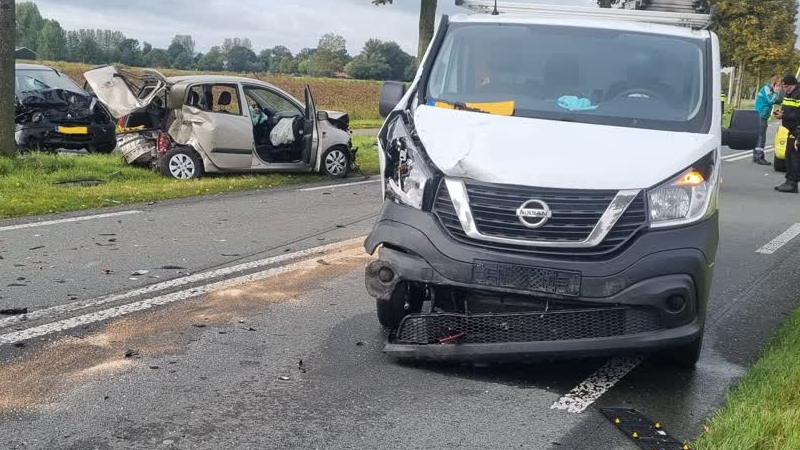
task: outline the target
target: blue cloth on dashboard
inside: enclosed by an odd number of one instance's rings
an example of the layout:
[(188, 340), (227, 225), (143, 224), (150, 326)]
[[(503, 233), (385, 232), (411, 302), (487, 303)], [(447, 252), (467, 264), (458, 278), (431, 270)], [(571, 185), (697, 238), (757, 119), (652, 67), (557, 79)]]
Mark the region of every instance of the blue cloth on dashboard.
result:
[(564, 109), (571, 111), (590, 111), (598, 109), (598, 105), (593, 105), (591, 100), (575, 96), (561, 96), (557, 101), (558, 106)]

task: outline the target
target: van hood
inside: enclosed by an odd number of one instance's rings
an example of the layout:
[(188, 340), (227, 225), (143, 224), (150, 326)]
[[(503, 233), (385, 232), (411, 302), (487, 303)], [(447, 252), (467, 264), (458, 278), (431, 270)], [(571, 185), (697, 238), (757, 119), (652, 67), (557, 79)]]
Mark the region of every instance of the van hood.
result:
[(424, 106), (419, 106), (415, 112), (415, 127), (430, 159), (447, 176), (468, 178), (484, 182), (536, 187), (609, 190), (642, 189), (653, 187), (681, 171), (720, 146), (720, 136), (712, 134), (698, 134), (650, 130), (502, 116)]

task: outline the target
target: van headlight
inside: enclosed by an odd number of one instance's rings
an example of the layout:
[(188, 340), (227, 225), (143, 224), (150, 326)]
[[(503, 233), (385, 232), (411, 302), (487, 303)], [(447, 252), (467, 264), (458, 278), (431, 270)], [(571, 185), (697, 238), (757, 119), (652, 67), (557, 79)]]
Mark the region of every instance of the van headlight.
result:
[(651, 228), (661, 228), (685, 225), (705, 219), (713, 215), (717, 209), (717, 204), (719, 169), (716, 162), (715, 152), (710, 154), (675, 177), (662, 185), (649, 191), (649, 215)]
[(386, 161), (385, 179), (387, 196), (398, 202), (418, 209), (422, 208), (424, 195), (426, 187), (433, 174), (421, 149), (417, 147), (406, 123), (407, 118), (402, 114), (397, 114), (394, 119), (388, 123), (384, 141), (381, 146), (384, 150)]

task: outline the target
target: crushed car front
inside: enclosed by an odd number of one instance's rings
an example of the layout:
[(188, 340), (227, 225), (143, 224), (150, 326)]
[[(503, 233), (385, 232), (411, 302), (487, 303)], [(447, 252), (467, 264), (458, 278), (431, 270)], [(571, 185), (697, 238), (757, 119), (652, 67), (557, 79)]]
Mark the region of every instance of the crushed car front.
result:
[(445, 359), (567, 357), (669, 348), (695, 348), (702, 339), (706, 306), (718, 241), (717, 193), (719, 176), (720, 112), (712, 100), (719, 81), (713, 78), (715, 38), (711, 33), (656, 26), (486, 16), (460, 18), (444, 22), (415, 83), (387, 119), (379, 137), (386, 200), (377, 223), (365, 243), (367, 251), (381, 254), (366, 270), (367, 291), (376, 299), (380, 322), (392, 330), (385, 352), (398, 358)]
[(60, 148), (75, 149), (86, 149), (99, 152), (111, 152), (115, 147), (115, 128), (112, 117), (99, 102), (63, 73), (49, 67), (32, 65), (18, 64), (15, 71), (15, 137), (18, 148), (52, 150)]

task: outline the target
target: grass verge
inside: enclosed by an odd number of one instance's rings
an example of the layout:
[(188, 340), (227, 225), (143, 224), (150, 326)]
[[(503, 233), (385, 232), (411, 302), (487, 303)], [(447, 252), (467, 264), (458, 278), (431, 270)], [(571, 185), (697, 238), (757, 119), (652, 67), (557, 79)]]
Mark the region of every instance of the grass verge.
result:
[(766, 350), (765, 354), (753, 367), (741, 383), (729, 395), (725, 407), (707, 424), (706, 433), (697, 441), (696, 450), (777, 450), (800, 449), (800, 364), (800, 310), (798, 310), (781, 328)]
[[(148, 169), (126, 165), (119, 154), (77, 156), (34, 153), (12, 159), (0, 157), (0, 219), (37, 214), (64, 212), (142, 202), (171, 199), (255, 189), (263, 189), (326, 180), (323, 176), (311, 174), (222, 175), (205, 177), (199, 180), (187, 181), (172, 180)], [(365, 174), (376, 174), (380, 171), (374, 137), (353, 136), (353, 145), (359, 147), (358, 161)]]

